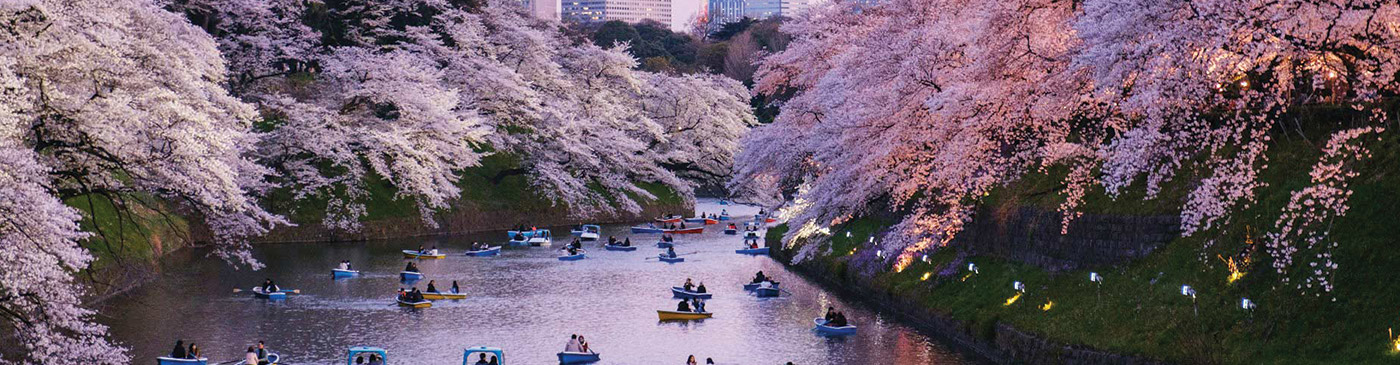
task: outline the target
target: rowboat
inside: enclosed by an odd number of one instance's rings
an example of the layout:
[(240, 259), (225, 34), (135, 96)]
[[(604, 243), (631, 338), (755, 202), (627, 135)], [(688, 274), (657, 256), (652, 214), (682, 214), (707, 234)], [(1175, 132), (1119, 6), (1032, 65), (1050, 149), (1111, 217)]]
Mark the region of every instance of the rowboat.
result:
[(420, 308), (430, 308), (432, 304), (432, 301), (425, 300), (418, 302), (408, 302), (401, 299), (396, 299), (397, 305), (401, 307)]
[[(279, 363), (280, 359), (280, 355), (275, 353), (268, 353), (266, 358), (269, 364), (274, 365)], [(253, 365), (257, 364), (249, 364), (245, 361), (239, 361), (234, 364)]]
[(708, 218), (700, 217), (694, 217), (692, 218), (686, 218), (683, 220), (687, 223), (699, 223), (707, 225), (714, 224), (718, 224), (718, 220)]
[(196, 359), (180, 359), (168, 357), (157, 357), (157, 365), (207, 365), (208, 359), (203, 357)]
[(712, 318), (713, 313), (705, 312), (685, 312), (673, 311), (657, 310), (658, 316), (660, 321), (677, 320), (697, 320), (709, 318)]
[(722, 232), (727, 235), (737, 235), (737, 229), (735, 228), (727, 228)]
[(672, 242), (658, 241), (655, 245), (659, 248), (670, 248), (675, 246)]
[(713, 294), (714, 293), (703, 293), (692, 291), (688, 291), (681, 287), (672, 287), (673, 296), (677, 298), (690, 299), (696, 298), (703, 299), (711, 299)]
[(580, 229), (571, 231), (572, 234), (579, 236), (581, 240), (596, 240), (600, 238), (601, 227), (597, 225), (583, 225)]
[(730, 205), (730, 202), (727, 200), (720, 200), (718, 203), (718, 204), (723, 205)]
[(665, 217), (657, 218), (655, 220), (660, 223), (669, 224), (680, 223), (683, 218), (679, 216), (669, 216)]
[(532, 229), (534, 230), (517, 231), (513, 230), (507, 231), (508, 239), (514, 239), (518, 235), (524, 236), (526, 238), (532, 237), (540, 232), (548, 230), (542, 229)]
[(760, 255), (769, 255), (769, 247), (758, 247), (760, 248), (739, 249), (734, 252), (739, 254)]
[(758, 297), (778, 297), (781, 291), (775, 287), (760, 287), (754, 290)]
[(535, 235), (528, 237), (527, 243), (531, 246), (550, 246), (552, 243), (552, 236), (548, 230), (537, 230)]
[(731, 219), (731, 217), (727, 214), (721, 214), (718, 218), (719, 221), (726, 221)]
[(258, 286), (260, 287), (255, 287), (251, 290), (255, 296), (255, 297), (273, 300), (281, 300), (286, 299), (288, 291), (284, 291), (280, 290), (272, 292), (264, 292), (262, 287)]
[[(743, 286), (744, 290), (755, 290), (761, 286), (760, 283), (749, 283), (751, 284), (746, 284)], [(765, 281), (764, 283), (770, 283), (772, 287), (776, 288), (776, 287), (780, 286), (778, 282)]]
[(441, 259), (446, 257), (446, 254), (441, 253), (435, 254), (420, 253), (419, 251), (413, 250), (403, 250), (404, 257), (407, 258), (430, 259)]
[(662, 230), (662, 233), (669, 234), (699, 234), (703, 233), (704, 227), (697, 227), (681, 229)]
[(400, 275), (402, 281), (409, 281), (420, 280), (425, 276), (421, 272), (401, 271)]
[(557, 354), (559, 358), (560, 364), (575, 364), (592, 363), (600, 360), (599, 354), (595, 352), (586, 353), (576, 352), (561, 352)]
[(478, 346), (464, 349), (463, 354), (463, 365), (470, 365), (477, 364), (477, 360), (483, 360), (482, 355), (486, 355), (485, 359), (492, 359), (491, 364), (504, 365), (504, 352), (501, 348), (492, 347)]
[(381, 348), (366, 346), (356, 346), (348, 349), (347, 354), (347, 364), (354, 364), (353, 360), (362, 357), (368, 357), (365, 355), (377, 355), (383, 362), (387, 363), (388, 359), (387, 351)]
[(465, 256), (494, 256), (500, 254), (501, 246), (496, 246), (481, 250), (469, 251), (465, 252)]
[(572, 255), (559, 256), (557, 260), (564, 261), (574, 261), (581, 260), (586, 258), (585, 253), (581, 252), (580, 253)]
[(462, 293), (440, 292), (422, 292), (423, 298), (431, 300), (449, 300), (466, 299), (466, 294)]
[(658, 258), (659, 258), (660, 261), (670, 263), (676, 263), (683, 262), (685, 258), (681, 257), (674, 257), (674, 258), (667, 256), (664, 254), (659, 254)]
[(849, 325), (841, 327), (835, 327), (824, 325), (828, 322), (823, 318), (814, 318), (815, 330), (819, 333), (827, 335), (850, 335), (856, 333), (856, 326), (847, 324)]
[(346, 278), (355, 276), (359, 275), (360, 271), (352, 270), (332, 269), (332, 278)]
[(604, 244), (605, 249), (613, 251), (633, 251), (637, 250), (637, 246), (622, 246), (620, 245)]
[(664, 232), (664, 230), (660, 228), (652, 227), (633, 226), (630, 231), (633, 233), (650, 233), (655, 234)]

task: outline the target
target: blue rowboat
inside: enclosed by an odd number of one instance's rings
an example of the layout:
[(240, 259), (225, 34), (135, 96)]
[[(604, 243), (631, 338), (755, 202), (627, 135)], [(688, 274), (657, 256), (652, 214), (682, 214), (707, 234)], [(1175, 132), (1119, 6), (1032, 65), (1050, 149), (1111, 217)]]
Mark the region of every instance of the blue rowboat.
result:
[(420, 272), (402, 271), (400, 274), (401, 280), (406, 281), (414, 281), (423, 279), (424, 275)]
[(827, 321), (823, 318), (814, 318), (815, 330), (820, 334), (838, 336), (856, 334), (856, 326), (847, 324), (847, 326), (839, 327), (826, 326)]
[(664, 232), (664, 230), (660, 228), (652, 227), (647, 227), (633, 226), (631, 228), (631, 232), (634, 233), (658, 234)]
[(279, 290), (272, 292), (264, 292), (262, 287), (254, 287), (251, 291), (254, 293), (255, 297), (273, 300), (281, 300), (286, 299), (288, 291)]
[(667, 256), (664, 254), (659, 254), (658, 258), (659, 258), (660, 261), (670, 263), (676, 263), (683, 262), (685, 258), (681, 257), (674, 257), (674, 258)]
[(600, 360), (599, 354), (595, 352), (588, 353), (574, 352), (561, 352), (557, 354), (559, 358), (560, 364), (579, 364), (596, 362)]
[(334, 279), (345, 278), (353, 277), (359, 275), (360, 271), (352, 270), (332, 269), (332, 276)]
[(674, 246), (675, 245), (671, 242), (660, 241), (655, 244), (659, 248), (670, 248)]
[(571, 231), (573, 235), (579, 236), (581, 240), (589, 241), (590, 240), (595, 240), (600, 239), (601, 227), (597, 225), (582, 225), (580, 229)]
[(208, 361), (208, 358), (188, 359), (180, 359), (168, 357), (157, 357), (157, 365), (207, 365)]
[(741, 249), (734, 251), (739, 254), (760, 255), (769, 255), (769, 247), (759, 247), (761, 248)]
[(730, 202), (727, 200), (720, 200), (719, 203), (721, 205), (730, 205)]
[(737, 229), (735, 228), (727, 228), (722, 232), (727, 235), (737, 235)]
[(464, 349), (463, 354), (463, 361), (462, 365), (473, 365), (477, 363), (476, 361), (484, 359), (480, 355), (488, 355), (488, 358), (494, 358), (495, 361), (491, 361), (492, 364), (505, 365), (504, 356), (504, 352), (501, 348), (479, 346), (470, 348)]
[(363, 355), (369, 355), (373, 354), (378, 355), (386, 364), (388, 360), (387, 351), (381, 348), (365, 346), (357, 346), (355, 347), (351, 347), (347, 352), (347, 365), (356, 365), (353, 360)]
[[(748, 290), (750, 291), (755, 290), (759, 288), (761, 283), (749, 283), (751, 284), (746, 284), (743, 286), (744, 290)], [(773, 282), (769, 281), (769, 282), (772, 286), (772, 287), (776, 288), (780, 285), (779, 284), (778, 282)]]
[(497, 246), (481, 250), (469, 251), (465, 252), (465, 256), (494, 256), (499, 254), (501, 247)]
[(780, 293), (779, 289), (775, 287), (760, 287), (756, 288), (755, 292), (758, 297), (778, 297)]
[(723, 214), (718, 217), (719, 222), (720, 221), (726, 221), (730, 220), (730, 216), (727, 214)]
[(517, 231), (513, 230), (507, 231), (508, 238), (513, 239), (518, 234), (523, 236), (526, 238), (534, 237), (536, 235), (549, 230), (546, 229), (534, 229), (536, 230), (521, 231)]
[(711, 299), (713, 294), (714, 293), (703, 293), (685, 290), (683, 287), (672, 287), (673, 296), (677, 298), (690, 299), (696, 298), (703, 299)]
[(581, 252), (580, 253), (573, 255), (558, 256), (558, 260), (563, 261), (574, 261), (581, 260), (586, 258), (585, 253)]
[(618, 245), (604, 244), (605, 249), (613, 251), (634, 251), (638, 249), (636, 246), (624, 246)]

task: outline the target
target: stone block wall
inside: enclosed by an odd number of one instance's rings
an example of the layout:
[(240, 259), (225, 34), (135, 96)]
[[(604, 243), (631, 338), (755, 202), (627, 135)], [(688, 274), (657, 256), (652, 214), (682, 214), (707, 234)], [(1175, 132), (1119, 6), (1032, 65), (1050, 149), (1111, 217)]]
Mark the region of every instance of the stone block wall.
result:
[(1050, 271), (1071, 270), (1118, 265), (1147, 255), (1180, 235), (1180, 219), (1175, 215), (1130, 216), (1085, 214), (1072, 222), (1066, 234), (1061, 234), (1061, 216), (1059, 212), (1023, 207), (1006, 214), (998, 215), (986, 210), (980, 211), (976, 217), (954, 240), (955, 245), (966, 248), (977, 254), (996, 256), (1037, 266)]

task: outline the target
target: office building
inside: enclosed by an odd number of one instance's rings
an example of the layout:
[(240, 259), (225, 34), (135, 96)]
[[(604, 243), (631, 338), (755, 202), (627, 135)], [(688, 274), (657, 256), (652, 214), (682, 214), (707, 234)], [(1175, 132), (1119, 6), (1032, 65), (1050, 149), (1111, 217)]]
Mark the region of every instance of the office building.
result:
[(672, 24), (672, 5), (670, 0), (560, 0), (562, 4), (561, 9), (563, 19), (571, 21), (590, 23), (617, 20), (632, 23), (651, 20), (665, 24)]

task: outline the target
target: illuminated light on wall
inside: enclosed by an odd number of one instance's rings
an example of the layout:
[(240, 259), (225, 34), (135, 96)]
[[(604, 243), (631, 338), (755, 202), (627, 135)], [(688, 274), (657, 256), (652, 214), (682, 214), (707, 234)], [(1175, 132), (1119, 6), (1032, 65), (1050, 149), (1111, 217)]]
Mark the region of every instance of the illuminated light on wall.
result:
[(852, 233), (849, 231), (847, 231), (845, 236), (848, 238), (852, 237)]
[(1249, 82), (1247, 81), (1242, 81), (1241, 80), (1240, 85), (1242, 88), (1248, 88), (1249, 86)]
[(1017, 281), (1013, 283), (1013, 289), (1019, 292), (1023, 293), (1026, 291), (1024, 283), (1020, 282), (1021, 281)]
[(870, 236), (868, 240), (868, 243), (874, 243), (874, 237), (872, 236)]
[(973, 273), (979, 273), (978, 267), (973, 263), (969, 263), (967, 267), (968, 271), (972, 272)]
[(931, 272), (926, 272), (921, 276), (920, 280), (922, 281), (926, 281), (930, 278), (931, 274)]
[(1053, 301), (1047, 299), (1047, 302), (1041, 306), (1039, 307), (1044, 311), (1048, 311), (1053, 307), (1054, 303)]
[(1248, 298), (1242, 298), (1241, 303), (1241, 308), (1245, 310), (1252, 310), (1254, 309), (1258, 306)]
[(1101, 283), (1103, 282), (1103, 277), (1097, 273), (1095, 272), (1090, 272), (1089, 277), (1090, 282)]
[(925, 263), (931, 263), (931, 262), (928, 255), (927, 254), (923, 254), (921, 260)]
[(1182, 295), (1191, 297), (1194, 300), (1196, 297), (1196, 290), (1188, 285), (1183, 285), (1180, 291)]
[(1023, 294), (1022, 293), (1018, 293), (1013, 296), (1009, 298), (1005, 301), (1004, 306), (1009, 306), (1016, 302)]

